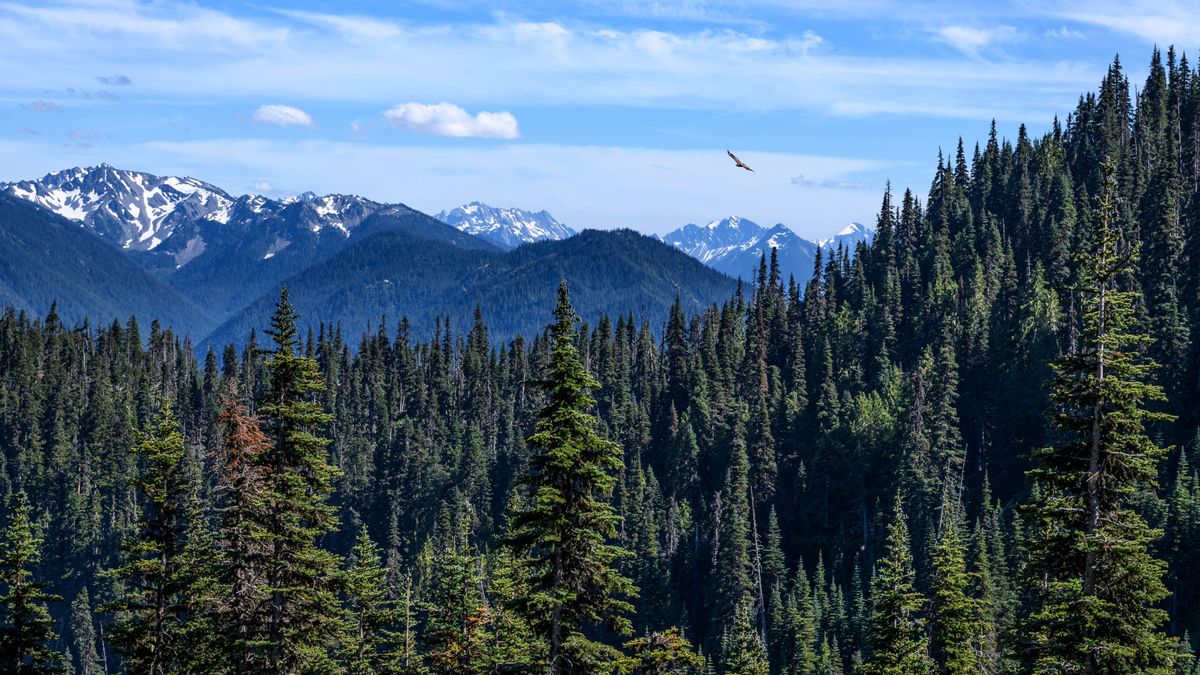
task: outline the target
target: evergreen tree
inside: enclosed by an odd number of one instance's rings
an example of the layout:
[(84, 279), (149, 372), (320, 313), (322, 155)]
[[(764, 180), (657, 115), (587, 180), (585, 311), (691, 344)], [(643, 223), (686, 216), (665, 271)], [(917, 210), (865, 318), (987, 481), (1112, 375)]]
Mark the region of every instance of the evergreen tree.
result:
[(427, 649), (425, 656), (433, 673), (448, 675), (466, 675), (485, 671), (490, 657), (487, 651), (493, 642), (491, 631), (492, 613), (483, 595), (482, 562), (480, 557), (469, 550), (466, 540), (468, 527), (466, 520), (442, 535), (443, 541), (434, 553), (431, 574), (432, 583), (424, 608), (427, 618), (421, 638)]
[(766, 648), (755, 626), (755, 614), (753, 605), (748, 599), (737, 608), (731, 624), (727, 629), (721, 645), (721, 672), (725, 675), (767, 675), (770, 671)]
[(863, 667), (863, 672), (872, 675), (914, 675), (934, 672), (928, 655), (929, 647), (922, 615), (924, 599), (914, 586), (914, 572), (909, 535), (901, 499), (897, 495), (888, 532), (885, 555), (878, 563), (872, 583), (871, 604), (872, 652)]
[(694, 651), (693, 645), (681, 634), (678, 628), (673, 627), (660, 633), (653, 632), (625, 643), (625, 648), (630, 654), (630, 659), (633, 672), (640, 675), (680, 675), (699, 672), (704, 664), (704, 659)]
[(346, 608), (345, 624), (338, 643), (340, 670), (348, 675), (381, 675), (400, 672), (400, 659), (404, 650), (396, 648), (397, 636), (394, 629), (400, 622), (401, 612), (394, 600), (387, 579), (387, 571), (382, 562), (381, 552), (364, 527), (360, 530), (341, 580)]
[(42, 540), (35, 531), (28, 499), (24, 492), (18, 492), (9, 498), (9, 515), (5, 528), (0, 534), (0, 584), (4, 585), (0, 599), (0, 662), (6, 672), (16, 675), (40, 675), (60, 672), (62, 657), (50, 647), (54, 638), (54, 623), (46, 606), (49, 602), (59, 602), (61, 598), (46, 592), (42, 583), (35, 579), (33, 570), (40, 562)]
[(92, 609), (87, 588), (83, 587), (79, 592), (71, 605), (71, 612), (68, 626), (71, 638), (74, 671), (75, 675), (100, 675), (105, 669), (97, 650), (97, 636)]
[(267, 648), (267, 664), (272, 672), (291, 672), (324, 667), (328, 659), (328, 647), (337, 630), (337, 603), (332, 587), (337, 574), (337, 557), (316, 545), (317, 538), (336, 529), (335, 510), (326, 502), (337, 472), (326, 460), (326, 439), (317, 434), (332, 418), (314, 398), (325, 387), (315, 360), (298, 354), (297, 318), (284, 288), (267, 332), (275, 344), (266, 365), (269, 374), (266, 392), (258, 408), (273, 443), (258, 457), (264, 464), (268, 540), (271, 547), (262, 573), (269, 591), (268, 612), (262, 629)]
[(1133, 331), (1136, 292), (1120, 288), (1136, 260), (1137, 251), (1124, 239), (1114, 163), (1105, 162), (1102, 189), (1093, 212), (1085, 244), (1077, 257), (1080, 276), (1079, 293), (1084, 314), (1077, 352), (1062, 356), (1053, 363), (1055, 376), (1049, 385), (1055, 406), (1052, 422), (1062, 439), (1060, 444), (1034, 452), (1039, 465), (1028, 474), (1041, 489), (1029, 508), (1027, 583), (1035, 604), (1028, 620), (1029, 650), (1035, 669), (1041, 672), (1169, 672), (1175, 649), (1160, 629), (1167, 615), (1155, 605), (1168, 595), (1162, 580), (1165, 565), (1150, 554), (1150, 544), (1161, 535), (1127, 504), (1134, 491), (1155, 486), (1158, 460), (1165, 452), (1144, 433), (1145, 423), (1169, 420), (1166, 415), (1148, 410), (1147, 406), (1163, 399), (1162, 389), (1147, 382), (1153, 366), (1139, 355), (1148, 338)]
[(618, 649), (593, 640), (583, 631), (590, 625), (601, 624), (616, 634), (628, 634), (631, 622), (623, 616), (633, 608), (623, 597), (633, 596), (637, 589), (613, 565), (629, 553), (608, 541), (616, 535), (619, 518), (607, 500), (615, 484), (614, 474), (622, 469), (620, 446), (597, 435), (595, 417), (589, 412), (595, 402), (589, 392), (599, 384), (580, 362), (574, 325), (577, 321), (565, 282), (559, 288), (554, 322), (549, 328), (552, 344), (545, 378), (537, 382), (548, 398), (526, 443), (535, 450), (527, 480), (533, 491), (532, 502), (515, 516), (511, 536), (512, 545), (530, 559), (530, 594), (521, 600), (524, 613), (536, 633), (548, 643), (548, 668), (551, 673), (579, 672), (603, 672), (620, 658)]
[(938, 667), (938, 671), (947, 675), (965, 675), (995, 673), (995, 664), (989, 660), (993, 652), (988, 641), (994, 631), (988, 625), (990, 617), (979, 599), (970, 596), (972, 578), (967, 570), (956, 505), (948, 500), (943, 503), (942, 529), (932, 552), (932, 576), (930, 594), (930, 645), (932, 656)]
[(187, 595), (197, 568), (185, 556), (189, 522), (188, 501), (192, 494), (192, 487), (184, 462), (184, 443), (181, 430), (170, 403), (164, 403), (157, 416), (139, 435), (139, 441), (134, 450), (142, 463), (134, 482), (146, 501), (137, 536), (124, 543), (126, 562), (110, 573), (124, 587), (121, 596), (106, 608), (118, 616), (110, 638), (124, 656), (128, 668), (136, 672), (157, 675), (186, 671), (198, 647), (188, 641), (189, 599)]

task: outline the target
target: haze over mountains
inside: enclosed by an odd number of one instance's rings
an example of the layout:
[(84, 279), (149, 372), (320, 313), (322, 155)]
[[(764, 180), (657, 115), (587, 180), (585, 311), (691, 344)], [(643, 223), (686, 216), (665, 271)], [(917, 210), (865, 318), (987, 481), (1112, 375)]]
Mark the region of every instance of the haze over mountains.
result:
[[(56, 298), (64, 320), (160, 319), (199, 343), (241, 342), (253, 327), (263, 325), (280, 286), (287, 283), (301, 313), (339, 323), (352, 340), (382, 319), (393, 323), (406, 315), (417, 333), (432, 332), (440, 315), (461, 326), (480, 304), (492, 328), (506, 336), (540, 333), (559, 277), (576, 289), (577, 307), (584, 318), (594, 321), (601, 313), (663, 316), (677, 294), (690, 311), (728, 298), (736, 283), (732, 277), (751, 279), (761, 257), (777, 247), (783, 274), (807, 280), (818, 244), (801, 238), (782, 224), (768, 229), (736, 216), (702, 226), (687, 225), (659, 239), (627, 231), (589, 231), (578, 234), (546, 212), (496, 207), (474, 202), (430, 216), (400, 204), (385, 204), (354, 195), (306, 193), (278, 200), (259, 195), (234, 196), (214, 185), (189, 177), (160, 176), (103, 165), (54, 172), (38, 179), (0, 185), (0, 301), (43, 315)], [(855, 224), (825, 243), (851, 246), (871, 233)]]

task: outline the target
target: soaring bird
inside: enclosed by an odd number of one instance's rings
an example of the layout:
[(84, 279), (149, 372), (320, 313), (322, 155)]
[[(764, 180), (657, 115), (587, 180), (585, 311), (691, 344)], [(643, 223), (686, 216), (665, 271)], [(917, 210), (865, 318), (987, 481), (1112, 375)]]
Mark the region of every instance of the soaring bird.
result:
[(731, 151), (727, 150), (728, 156), (734, 161), (736, 166), (743, 169), (753, 172), (754, 170), (750, 167), (744, 163), (735, 155)]

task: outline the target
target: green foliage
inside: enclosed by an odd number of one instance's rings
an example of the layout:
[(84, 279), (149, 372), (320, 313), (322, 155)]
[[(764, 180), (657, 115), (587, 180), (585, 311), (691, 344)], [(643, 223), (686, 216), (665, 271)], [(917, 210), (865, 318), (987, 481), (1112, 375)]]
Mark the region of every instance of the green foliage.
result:
[(340, 581), (346, 614), (337, 647), (340, 670), (348, 675), (383, 675), (402, 672), (403, 645), (396, 629), (401, 625), (402, 611), (395, 600), (387, 579), (387, 571), (382, 562), (381, 552), (364, 527), (359, 533)]
[(694, 651), (692, 644), (683, 636), (678, 628), (673, 627), (661, 633), (655, 632), (626, 642), (624, 647), (630, 655), (630, 667), (633, 673), (641, 675), (682, 675), (692, 673), (698, 673), (704, 664), (704, 659)]
[[(141, 614), (89, 617), (91, 607), (139, 597), (141, 577), (118, 582), (101, 571), (145, 562), (120, 547), (141, 540), (161, 514), (140, 480), (153, 467), (135, 430), (152, 428), (162, 400), (173, 401), (188, 497), (172, 502), (189, 579), (171, 598), (194, 672), (325, 672), (348, 668), (421, 674), (448, 644), (446, 667), (487, 672), (541, 672), (568, 653), (585, 672), (637, 668), (618, 645), (678, 628), (706, 657), (705, 669), (808, 673), (1044, 670), (1109, 672), (1195, 670), (1185, 638), (1200, 629), (1200, 482), (1196, 475), (1200, 368), (1200, 92), (1194, 70), (1168, 52), (1136, 88), (1115, 61), (1097, 91), (1041, 136), (989, 137), (940, 161), (927, 196), (886, 189), (875, 239), (850, 250), (823, 246), (804, 285), (780, 278), (776, 258), (741, 288), (677, 252), (630, 232), (596, 233), (501, 255), (458, 245), (413, 229), (363, 238), (295, 280), (270, 332), (194, 358), (195, 345), (163, 324), (128, 322), (72, 325), (85, 311), (68, 301), (37, 319), (16, 309), (0, 312), (0, 495), (28, 494), (42, 560), (25, 568), (73, 604), (49, 603), (57, 647), (70, 648), (74, 669), (120, 669), (112, 627)], [(541, 319), (561, 278), (569, 279), (586, 324), (567, 320), (542, 334)], [(71, 234), (33, 217), (10, 229), (28, 243)], [(1095, 252), (1112, 246), (1110, 278), (1105, 312), (1098, 312)], [(220, 335), (240, 342), (276, 301), (269, 296)], [(248, 270), (218, 280), (190, 265), (199, 289), (247, 289)], [(1103, 394), (1099, 471), (1091, 472), (1090, 428)], [(1098, 196), (1117, 206), (1104, 220), (1091, 206)], [(1101, 527), (1088, 529), (1091, 495), (1100, 505)], [(159, 313), (177, 329), (186, 304)], [(894, 494), (906, 495), (903, 524), (891, 511)], [(1105, 379), (1089, 378), (1104, 344)], [(100, 275), (95, 291), (130, 289)], [(392, 327), (398, 307), (413, 314)], [(1169, 399), (1144, 386), (1153, 377)], [(293, 300), (311, 322), (299, 326)]]
[(877, 570), (872, 582), (871, 607), (871, 626), (872, 652), (862, 669), (864, 673), (879, 675), (907, 675), (933, 672), (933, 664), (929, 657), (929, 647), (923, 614), (925, 599), (914, 587), (914, 571), (906, 516), (899, 496), (897, 496), (887, 538), (885, 555), (877, 564)]
[(46, 592), (42, 583), (35, 579), (32, 569), (40, 562), (42, 540), (35, 531), (31, 518), (31, 508), (24, 492), (17, 492), (8, 500), (9, 517), (0, 536), (0, 584), (4, 585), (0, 599), (0, 659), (5, 671), (17, 675), (39, 675), (59, 672), (62, 655), (50, 648), (54, 638), (54, 624), (46, 603), (62, 601), (60, 597)]
[(1171, 416), (1151, 411), (1148, 406), (1164, 398), (1161, 387), (1147, 382), (1154, 364), (1142, 357), (1139, 348), (1150, 339), (1134, 329), (1134, 310), (1138, 292), (1120, 289), (1138, 256), (1123, 236), (1115, 166), (1105, 163), (1102, 185), (1078, 262), (1083, 321), (1077, 350), (1054, 361), (1055, 378), (1049, 384), (1055, 407), (1052, 423), (1061, 435), (1061, 443), (1034, 452), (1039, 465), (1029, 473), (1040, 489), (1027, 511), (1029, 521), (1027, 579), (1033, 605), (1028, 622), (1034, 668), (1042, 672), (1169, 672), (1175, 650), (1161, 628), (1167, 613), (1154, 605), (1168, 595), (1162, 580), (1166, 566), (1151, 555), (1150, 544), (1161, 535), (1128, 505), (1132, 495), (1157, 481), (1157, 462), (1166, 451), (1146, 436), (1145, 424), (1171, 421)]
[(198, 638), (190, 622), (195, 611), (196, 587), (205, 568), (203, 554), (189, 545), (190, 522), (196, 515), (193, 505), (194, 485), (185, 461), (183, 436), (170, 404), (165, 403), (156, 417), (140, 434), (135, 451), (142, 465), (133, 481), (146, 502), (137, 536), (127, 540), (122, 547), (126, 562), (110, 572), (121, 588), (121, 595), (105, 609), (117, 617), (109, 638), (124, 656), (127, 667), (133, 671), (152, 675), (191, 672), (204, 650), (192, 641)]
[(554, 323), (550, 327), (552, 350), (545, 378), (536, 383), (548, 395), (527, 444), (535, 450), (527, 483), (533, 490), (532, 504), (516, 513), (510, 539), (514, 547), (530, 558), (530, 595), (519, 600), (531, 627), (548, 643), (550, 672), (602, 672), (622, 657), (617, 649), (591, 640), (583, 631), (587, 625), (601, 624), (616, 634), (627, 634), (632, 627), (625, 615), (633, 606), (621, 598), (636, 594), (634, 584), (613, 565), (630, 554), (607, 540), (616, 535), (619, 517), (607, 501), (616, 483), (614, 476), (622, 467), (620, 446), (597, 435), (595, 418), (589, 411), (596, 402), (588, 392), (600, 385), (579, 361), (574, 325), (577, 321), (565, 283), (560, 285)]

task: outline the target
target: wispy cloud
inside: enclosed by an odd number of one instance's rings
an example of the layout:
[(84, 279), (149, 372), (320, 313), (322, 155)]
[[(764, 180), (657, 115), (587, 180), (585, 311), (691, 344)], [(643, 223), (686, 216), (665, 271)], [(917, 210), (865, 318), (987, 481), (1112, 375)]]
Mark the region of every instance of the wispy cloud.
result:
[(437, 136), (515, 139), (519, 137), (518, 125), (515, 117), (510, 112), (482, 112), (472, 115), (460, 107), (449, 103), (426, 104), (411, 102), (396, 105), (383, 113), (384, 118), (396, 129)]
[(1200, 14), (1195, 0), (1062, 0), (1041, 6), (1043, 13), (1067, 20), (1102, 27), (1116, 32), (1134, 35), (1150, 43), (1162, 45), (1173, 44), (1190, 47), (1200, 41)]
[(1050, 38), (1060, 40), (1068, 40), (1083, 39), (1086, 37), (1084, 33), (1078, 30), (1073, 29), (1066, 26), (1061, 26), (1054, 29), (1048, 29), (1045, 34)]
[[(1047, 115), (1058, 112), (1104, 73), (1101, 67), (1065, 62), (1036, 67), (1012, 58), (1000, 63), (935, 54), (877, 56), (841, 48), (802, 23), (769, 34), (717, 27), (656, 29), (561, 21), (521, 21), (501, 14), (477, 23), (417, 24), (316, 12), (269, 13), (248, 18), (177, 2), (63, 0), (45, 7), (0, 2), (0, 43), (41, 63), (36, 73), (12, 71), (5, 85), (18, 91), (41, 92), (49, 79), (66, 88), (80, 70), (102, 68), (136, 82), (141, 95), (198, 100), (267, 96), (278, 99), (379, 105), (380, 101), (452, 101), (461, 106), (562, 105), (611, 105), (718, 110), (814, 110), (836, 115), (847, 111), (903, 111), (941, 116), (982, 108), (1003, 121), (1032, 108)], [(1012, 37), (1011, 29), (949, 26), (936, 36), (969, 56)], [(419, 64), (420, 68), (397, 68), (397, 64)], [(669, 3), (675, 12), (687, 3)]]
[(993, 45), (1013, 40), (1017, 35), (1017, 28), (1005, 25), (983, 28), (961, 25), (951, 25), (942, 27), (936, 31), (938, 39), (959, 51), (969, 56), (978, 57), (981, 50)]
[(37, 100), (27, 104), (23, 104), (22, 107), (40, 113), (45, 113), (56, 112), (60, 110), (59, 106), (52, 102), (44, 100)]
[(270, 124), (285, 127), (289, 126), (310, 127), (314, 126), (314, 121), (310, 114), (298, 108), (292, 106), (276, 104), (263, 104), (252, 115), (253, 121), (262, 124)]
[(112, 76), (97, 76), (95, 79), (101, 83), (110, 86), (128, 86), (132, 84), (132, 80), (128, 76), (122, 75), (116, 75)]
[(866, 181), (850, 180), (832, 177), (826, 177), (819, 180), (808, 178), (805, 175), (801, 174), (792, 177), (789, 182), (793, 185), (804, 188), (820, 188), (828, 190), (867, 190), (873, 188), (872, 184)]

